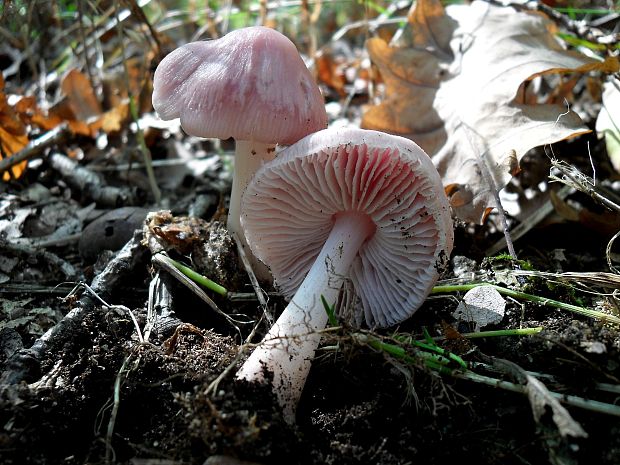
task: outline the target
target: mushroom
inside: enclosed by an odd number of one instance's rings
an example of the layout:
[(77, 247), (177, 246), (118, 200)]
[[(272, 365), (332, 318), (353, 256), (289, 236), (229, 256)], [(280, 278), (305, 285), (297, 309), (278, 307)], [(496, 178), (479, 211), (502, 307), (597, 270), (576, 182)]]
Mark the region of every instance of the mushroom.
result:
[(275, 30), (264, 27), (251, 27), (233, 31), (218, 40), (193, 42), (180, 47), (165, 57), (154, 72), (153, 107), (162, 119), (168, 120), (180, 117), (182, 127), (189, 135), (235, 140), (235, 165), (227, 225), (229, 230), (235, 233), (244, 241), (239, 222), (239, 208), (241, 195), (252, 175), (263, 162), (275, 158), (275, 144), (289, 145), (309, 134), (327, 127), (327, 117), (321, 93), (293, 43), (285, 36)]
[(258, 170), (243, 196), (241, 224), (254, 255), (270, 267), (276, 285), (290, 302), (276, 322), (237, 373), (237, 378), (251, 381), (270, 382), (287, 420), (291, 422), (315, 352), (328, 317), (320, 298), (322, 294), (330, 305), (338, 301), (341, 291), (347, 294), (340, 300), (355, 303), (344, 310), (355, 325), (365, 322), (369, 327), (386, 327), (403, 321), (417, 310), (430, 292), (450, 254), (453, 242), (453, 232), (448, 202), (439, 176), (428, 155), (411, 140), (374, 131), (358, 129), (327, 129), (310, 135), (281, 152), (278, 157)]

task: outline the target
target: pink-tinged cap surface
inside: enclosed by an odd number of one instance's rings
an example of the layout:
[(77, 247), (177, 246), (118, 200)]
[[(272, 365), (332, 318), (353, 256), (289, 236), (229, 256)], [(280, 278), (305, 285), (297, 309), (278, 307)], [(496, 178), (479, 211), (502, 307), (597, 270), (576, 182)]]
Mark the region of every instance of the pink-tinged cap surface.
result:
[(202, 137), (231, 138), (266, 143), (292, 144), (306, 135), (325, 128), (327, 123), (324, 101), (316, 84), (292, 42), (279, 32), (265, 27), (251, 27), (234, 31), (217, 40), (189, 43), (177, 49), (165, 57), (156, 69), (154, 77), (153, 106), (163, 120), (180, 118), (183, 129), (189, 134)]
[(340, 212), (353, 211), (365, 213), (376, 225), (375, 233), (362, 246), (348, 274), (354, 292), (347, 297), (357, 296), (356, 313), (344, 316), (359, 324), (364, 321), (371, 327), (386, 327), (406, 319), (424, 302), (449, 258), (453, 243), (453, 229), (448, 202), (439, 176), (428, 155), (410, 140), (374, 131), (355, 129), (327, 130), (310, 135), (281, 152), (278, 157), (258, 170), (243, 196), (241, 221), (249, 244), (256, 256), (270, 267), (280, 291), (288, 298), (292, 297), (312, 265), (331, 231), (335, 215)]

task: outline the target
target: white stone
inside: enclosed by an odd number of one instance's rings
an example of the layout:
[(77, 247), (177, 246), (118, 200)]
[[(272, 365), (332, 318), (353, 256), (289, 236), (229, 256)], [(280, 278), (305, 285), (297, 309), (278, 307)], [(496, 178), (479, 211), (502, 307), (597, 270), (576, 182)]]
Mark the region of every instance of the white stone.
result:
[(498, 291), (491, 286), (480, 286), (472, 289), (467, 292), (452, 315), (458, 320), (475, 323), (475, 332), (479, 332), (482, 327), (492, 324), (498, 323), (504, 318), (506, 302)]

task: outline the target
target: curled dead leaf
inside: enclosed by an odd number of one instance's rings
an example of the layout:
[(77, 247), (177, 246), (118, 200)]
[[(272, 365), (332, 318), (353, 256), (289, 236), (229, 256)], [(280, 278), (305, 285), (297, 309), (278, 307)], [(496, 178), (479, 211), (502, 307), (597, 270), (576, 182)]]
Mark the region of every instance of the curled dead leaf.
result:
[(568, 411), (561, 405), (559, 400), (551, 394), (545, 385), (540, 381), (528, 373), (522, 372), (526, 379), (525, 390), (527, 394), (532, 410), (536, 422), (540, 423), (545, 412), (549, 409), (551, 409), (552, 419), (559, 432), (562, 437), (584, 438), (589, 437), (587, 433), (578, 422), (574, 420)]

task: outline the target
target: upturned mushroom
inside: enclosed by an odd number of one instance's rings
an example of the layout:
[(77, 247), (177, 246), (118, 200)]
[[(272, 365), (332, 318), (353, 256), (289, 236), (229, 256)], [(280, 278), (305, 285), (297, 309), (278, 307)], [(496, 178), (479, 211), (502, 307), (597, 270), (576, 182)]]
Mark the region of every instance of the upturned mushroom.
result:
[(233, 31), (218, 40), (193, 42), (180, 47), (165, 57), (155, 71), (152, 101), (157, 114), (164, 120), (180, 118), (182, 128), (191, 135), (224, 139), (235, 138), (235, 163), (227, 226), (243, 240), (239, 222), (239, 208), (241, 195), (252, 175), (263, 162), (275, 158), (275, 144), (289, 145), (309, 134), (325, 128), (328, 124), (324, 101), (316, 84), (293, 43), (281, 33), (265, 27), (250, 27)]
[(439, 176), (428, 155), (411, 140), (374, 131), (355, 129), (327, 129), (310, 135), (281, 152), (278, 157), (258, 170), (243, 196), (241, 221), (250, 247), (256, 256), (270, 267), (277, 287), (291, 301), (276, 322), (237, 373), (237, 378), (262, 382), (270, 381), (287, 419), (291, 421), (320, 339), (319, 331), (325, 328), (328, 318), (320, 299), (322, 294), (330, 305), (337, 301), (341, 292), (351, 292), (343, 301), (354, 302), (352, 314), (346, 315), (355, 325), (364, 322), (370, 327), (386, 327), (401, 322), (413, 314), (428, 296), (451, 252), (453, 241), (453, 231), (448, 202)]

